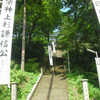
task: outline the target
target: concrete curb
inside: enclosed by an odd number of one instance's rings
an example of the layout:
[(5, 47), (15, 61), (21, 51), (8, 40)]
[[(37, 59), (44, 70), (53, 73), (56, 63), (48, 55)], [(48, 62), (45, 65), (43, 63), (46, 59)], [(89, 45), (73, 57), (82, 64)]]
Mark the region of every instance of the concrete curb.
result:
[(36, 84), (35, 83), (30, 93), (27, 97), (27, 100), (31, 100), (32, 96), (34, 93), (42, 77), (43, 73), (41, 73), (40, 76), (39, 76), (37, 81)]

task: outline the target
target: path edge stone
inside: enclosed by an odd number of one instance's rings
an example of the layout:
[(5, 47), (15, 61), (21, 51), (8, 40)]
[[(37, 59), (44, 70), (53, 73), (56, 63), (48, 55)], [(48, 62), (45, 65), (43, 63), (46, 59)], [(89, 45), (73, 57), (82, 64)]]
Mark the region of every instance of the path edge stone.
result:
[(40, 75), (41, 76), (39, 76), (37, 81), (36, 84), (35, 83), (31, 91), (27, 97), (27, 100), (31, 100), (32, 97), (40, 81), (43, 75), (43, 74), (42, 70)]

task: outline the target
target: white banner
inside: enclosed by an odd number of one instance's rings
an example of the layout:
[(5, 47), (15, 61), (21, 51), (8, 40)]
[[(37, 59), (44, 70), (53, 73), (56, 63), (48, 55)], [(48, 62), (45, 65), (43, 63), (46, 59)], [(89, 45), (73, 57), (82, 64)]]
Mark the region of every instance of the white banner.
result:
[(94, 5), (95, 9), (99, 22), (100, 25), (100, 0), (92, 0)]
[(10, 87), (10, 67), (11, 53), (12, 37), (13, 30), (14, 16), (15, 12), (15, 8), (16, 0), (3, 0), (2, 5), (1, 15), (0, 20), (0, 83), (1, 85), (6, 84), (8, 84), (8, 87)]
[(53, 52), (55, 53), (56, 52), (55, 48), (55, 44), (53, 40), (52, 44), (53, 46)]
[(50, 65), (53, 66), (53, 62), (52, 53), (52, 49), (50, 45), (48, 45), (48, 47), (49, 59)]
[(97, 70), (98, 78), (99, 84), (99, 88), (100, 86), (100, 58), (95, 58)]

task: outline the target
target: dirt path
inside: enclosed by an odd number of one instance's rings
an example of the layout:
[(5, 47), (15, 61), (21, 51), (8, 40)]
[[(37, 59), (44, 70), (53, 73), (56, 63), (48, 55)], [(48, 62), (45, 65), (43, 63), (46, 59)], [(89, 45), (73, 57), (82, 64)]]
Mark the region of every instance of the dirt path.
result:
[[(52, 86), (49, 98), (48, 100), (69, 100), (68, 97), (67, 83), (67, 79), (65, 74), (64, 71), (64, 67), (62, 66), (56, 66), (55, 69), (55, 73), (53, 79)], [(30, 100), (46, 100), (48, 94), (48, 90), (50, 86), (50, 82), (52, 75), (44, 75), (41, 80), (34, 94), (32, 99)]]

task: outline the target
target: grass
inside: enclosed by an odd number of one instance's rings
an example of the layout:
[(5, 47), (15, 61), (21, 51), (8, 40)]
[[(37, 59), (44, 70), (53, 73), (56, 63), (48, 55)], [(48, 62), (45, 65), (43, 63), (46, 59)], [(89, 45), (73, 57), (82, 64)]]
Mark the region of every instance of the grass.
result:
[(26, 98), (31, 91), (31, 90), (33, 86), (36, 82), (40, 74), (40, 73), (35, 74), (27, 72), (23, 73), (25, 74), (26, 78), (21, 84), (18, 84), (18, 100), (26, 100)]
[(83, 89), (81, 80), (84, 79), (88, 79), (88, 83), (89, 95), (89, 100), (100, 100), (100, 91), (98, 87), (98, 85), (97, 74), (96, 74), (92, 72), (86, 72), (88, 73), (83, 72), (83, 75), (81, 71), (82, 70), (79, 70), (75, 71), (67, 75), (68, 79), (69, 87), (69, 100), (84, 100), (83, 93)]
[[(17, 86), (17, 99), (20, 100), (26, 100), (27, 97), (29, 93), (30, 93), (33, 86), (36, 82), (40, 74), (39, 72), (34, 74), (35, 73), (29, 72), (23, 72), (20, 70), (13, 70), (15, 69), (11, 70), (10, 77), (11, 75), (11, 80), (10, 78), (11, 82), (17, 82), (18, 83)], [(9, 90), (8, 87), (3, 85), (1, 86), (0, 84), (0, 100), (11, 100), (11, 87)]]

